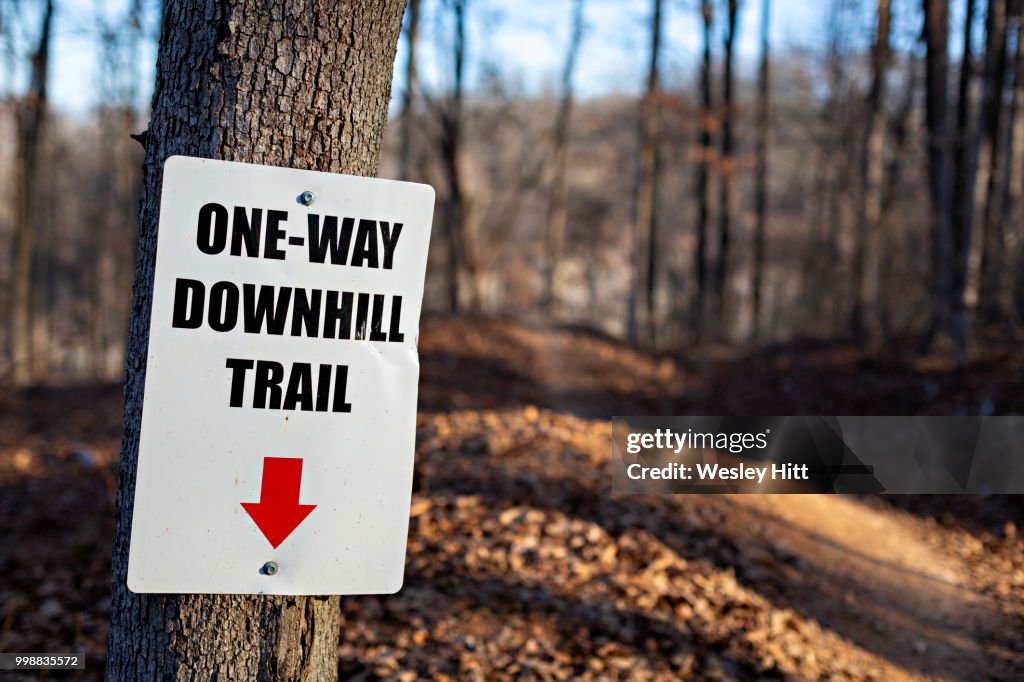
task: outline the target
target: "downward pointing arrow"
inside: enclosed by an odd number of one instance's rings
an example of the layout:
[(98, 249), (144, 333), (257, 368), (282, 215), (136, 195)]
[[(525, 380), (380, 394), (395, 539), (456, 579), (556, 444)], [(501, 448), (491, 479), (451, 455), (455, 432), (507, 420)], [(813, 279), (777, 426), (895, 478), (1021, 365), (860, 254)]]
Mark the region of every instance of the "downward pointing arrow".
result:
[(258, 503), (240, 503), (273, 547), (277, 548), (317, 506), (299, 504), (303, 458), (264, 457), (263, 472), (260, 499)]

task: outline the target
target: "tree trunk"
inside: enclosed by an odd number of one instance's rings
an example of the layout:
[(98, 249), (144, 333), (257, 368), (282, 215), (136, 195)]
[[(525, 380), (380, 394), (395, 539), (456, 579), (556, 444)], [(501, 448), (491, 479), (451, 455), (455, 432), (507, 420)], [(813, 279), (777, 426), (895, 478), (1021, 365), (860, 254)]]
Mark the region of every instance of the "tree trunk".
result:
[(454, 21), (453, 58), (453, 80), (452, 91), (441, 114), (441, 126), (440, 147), (448, 188), (444, 211), (447, 242), (448, 288), (449, 309), (453, 312), (459, 311), (461, 303), (461, 279), (465, 270), (471, 286), (471, 307), (479, 308), (478, 293), (476, 289), (477, 279), (472, 262), (471, 247), (469, 243), (469, 209), (462, 182), (461, 161), (463, 91), (464, 85), (465, 33), (465, 13), (467, 0), (452, 0)]
[(877, 350), (881, 342), (881, 330), (879, 307), (882, 212), (883, 205), (884, 155), (886, 123), (885, 108), (886, 77), (890, 58), (889, 40), (891, 11), (890, 0), (878, 0), (876, 33), (872, 54), (872, 82), (866, 104), (865, 134), (861, 170), (862, 189), (860, 219), (861, 227), (855, 260), (855, 275), (858, 280), (853, 311), (852, 327), (855, 334), (873, 351)]
[(949, 329), (950, 322), (952, 250), (952, 228), (950, 199), (950, 148), (948, 136), (948, 53), (949, 21), (947, 0), (924, 0), (926, 56), (926, 123), (928, 139), (928, 174), (932, 227), (931, 279), (932, 317), (923, 345), (928, 346), (935, 334)]
[(759, 70), (757, 120), (755, 206), (756, 218), (754, 236), (754, 256), (752, 286), (752, 334), (755, 341), (759, 341), (762, 335), (761, 320), (763, 278), (765, 255), (765, 236), (768, 196), (768, 140), (770, 120), (769, 113), (769, 36), (770, 0), (763, 0), (761, 23), (761, 58)]
[(194, 0), (166, 2), (151, 119), (146, 139), (145, 180), (126, 372), (124, 428), (113, 557), (113, 601), (107, 674), (110, 680), (335, 680), (338, 672), (339, 598), (233, 595), (175, 595), (133, 594), (125, 587), (148, 341), (160, 193), (164, 159), (176, 154), (369, 176), (376, 173), (389, 102), (392, 68), (404, 4), (403, 0), (381, 0), (373, 3), (330, 0), (285, 0), (271, 5), (255, 0), (234, 0), (217, 4)]
[(975, 223), (978, 229), (972, 245), (968, 281), (968, 290), (965, 295), (968, 312), (979, 309), (986, 319), (996, 319), (998, 308), (998, 282), (1002, 265), (1001, 240), (1003, 226), (998, 220), (998, 196), (1003, 180), (1002, 172), (1004, 148), (999, 142), (1002, 138), (1003, 90), (1006, 68), (1007, 0), (989, 0), (986, 24), (986, 48), (982, 99), (978, 135), (980, 144), (977, 181), (975, 188)]
[(399, 177), (404, 180), (409, 180), (411, 176), (412, 150), (412, 135), (414, 123), (414, 96), (417, 77), (416, 64), (416, 56), (419, 16), (420, 0), (409, 0), (407, 9), (408, 23), (406, 30), (406, 36), (407, 56), (405, 68), (405, 83), (402, 99), (401, 130), (399, 170)]
[[(975, 27), (976, 5), (979, 0), (969, 0), (966, 4), (962, 36), (964, 47), (961, 61), (956, 106), (955, 128), (952, 144), (952, 158), (953, 194), (950, 209), (952, 213), (951, 220), (953, 257), (968, 250), (963, 245), (964, 236), (970, 234), (974, 215), (975, 193), (974, 189), (977, 170), (977, 158), (976, 139), (971, 127), (971, 84), (976, 70), (972, 48)], [(966, 274), (957, 272), (955, 263), (951, 273), (951, 287), (955, 291)], [(956, 309), (955, 303), (951, 308)]]
[(712, 154), (712, 131), (715, 126), (711, 82), (712, 57), (711, 52), (711, 32), (713, 16), (713, 7), (710, 0), (703, 0), (701, 6), (703, 29), (703, 54), (700, 81), (702, 100), (700, 127), (699, 156), (697, 165), (696, 198), (698, 205), (698, 220), (696, 228), (696, 238), (697, 244), (694, 267), (696, 275), (696, 288), (691, 318), (691, 327), (694, 343), (700, 343), (703, 335), (704, 316), (708, 284), (707, 278), (708, 252), (708, 231), (710, 219), (710, 170)]
[(14, 238), (14, 258), (12, 266), (12, 293), (10, 326), (12, 357), (12, 378), (15, 386), (25, 386), (33, 380), (33, 370), (38, 364), (38, 359), (34, 357), (34, 332), (37, 326), (34, 311), (35, 293), (33, 289), (35, 256), (33, 214), (36, 209), (36, 171), (39, 154), (41, 133), (46, 113), (49, 52), (54, 6), (52, 0), (47, 0), (41, 23), (37, 48), (32, 55), (30, 87), (19, 104), (16, 114), (17, 156)]
[(554, 130), (554, 163), (545, 235), (546, 251), (545, 278), (543, 298), (543, 306), (549, 310), (555, 302), (555, 284), (557, 272), (563, 249), (567, 221), (569, 138), (574, 95), (573, 90), (573, 75), (583, 31), (583, 0), (572, 0), (571, 34), (562, 75), (562, 94)]
[(655, 302), (658, 186), (659, 181), (660, 108), (658, 100), (659, 80), (659, 64), (663, 5), (661, 0), (653, 0), (650, 41), (650, 52), (646, 85), (640, 113), (639, 158), (634, 217), (634, 274), (633, 291), (629, 299), (628, 326), (630, 340), (637, 341), (640, 324), (639, 303), (643, 303), (643, 317), (644, 339), (649, 342), (655, 341)]
[(1019, 305), (1024, 301), (1018, 300), (1024, 281), (1021, 277), (1020, 270), (1024, 263), (1020, 252), (1024, 235), (1018, 219), (1024, 203), (1024, 113), (1024, 44), (1024, 18), (1020, 15), (1022, 3), (1017, 2), (1014, 8), (1015, 49), (1011, 66), (1012, 86), (1010, 104), (1007, 116), (1007, 136), (1003, 185), (1000, 222), (1004, 225), (1002, 251), (1005, 260), (1001, 269), (1001, 278), (998, 284), (1000, 313), (1004, 316), (1013, 334), (1019, 336), (1023, 323)]
[(733, 94), (734, 86), (734, 75), (733, 62), (738, 13), (738, 0), (728, 0), (727, 24), (724, 42), (723, 101), (722, 124), (719, 197), (719, 238), (717, 259), (714, 274), (714, 292), (718, 334), (724, 338), (730, 333), (726, 315), (729, 308), (728, 282), (730, 263), (731, 236), (736, 164), (733, 133), (734, 118), (736, 113)]

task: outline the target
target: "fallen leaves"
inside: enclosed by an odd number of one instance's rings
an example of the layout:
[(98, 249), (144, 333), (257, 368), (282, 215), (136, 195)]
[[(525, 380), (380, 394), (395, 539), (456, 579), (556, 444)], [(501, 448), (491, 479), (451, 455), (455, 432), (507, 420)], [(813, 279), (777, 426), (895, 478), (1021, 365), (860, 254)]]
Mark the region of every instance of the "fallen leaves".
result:
[[(799, 407), (800, 396), (825, 396), (820, 405), (856, 409), (873, 394), (877, 409), (912, 409), (925, 394), (923, 380), (946, 388), (947, 379), (908, 377), (882, 367), (866, 378), (855, 357), (819, 350), (697, 366), (665, 356), (655, 358), (596, 333), (529, 326), (503, 320), (431, 319), (423, 326), (423, 378), (405, 586), (397, 595), (342, 598), (341, 679), (372, 680), (560, 680), (913, 679), (942, 675), (1009, 680), (1024, 675), (1024, 644), (1012, 634), (1024, 628), (1024, 546), (1017, 521), (991, 515), (993, 501), (975, 505), (956, 499), (907, 501), (914, 513), (892, 509), (891, 501), (857, 502), (887, 520), (906, 514), (936, 551), (971, 569), (964, 584), (1009, 625), (1005, 639), (986, 639), (988, 630), (954, 632), (985, 653), (979, 658), (937, 644), (946, 633), (913, 630), (899, 600), (864, 607), (872, 597), (808, 552), (780, 540), (781, 530), (767, 519), (722, 497), (612, 495), (609, 465), (612, 414), (705, 411), (759, 412), (767, 406)], [(0, 397), (0, 611), (0, 650), (86, 650), (88, 667), (79, 679), (101, 679), (110, 609), (109, 582), (112, 515), (109, 498), (120, 428), (120, 390), (109, 387)], [(943, 668), (943, 655), (963, 660), (959, 669)], [(998, 399), (1020, 400), (1005, 387)]]

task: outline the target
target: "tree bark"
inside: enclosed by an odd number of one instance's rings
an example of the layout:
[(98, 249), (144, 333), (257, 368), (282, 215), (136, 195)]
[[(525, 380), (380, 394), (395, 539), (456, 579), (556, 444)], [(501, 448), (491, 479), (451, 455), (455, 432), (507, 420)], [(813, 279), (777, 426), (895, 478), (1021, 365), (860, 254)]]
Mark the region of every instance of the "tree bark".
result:
[(949, 329), (950, 322), (952, 250), (953, 243), (950, 199), (950, 147), (948, 135), (948, 64), (949, 14), (947, 0), (924, 0), (926, 56), (926, 123), (928, 139), (927, 167), (932, 226), (931, 280), (932, 318), (922, 346), (928, 346), (935, 334)]
[(1002, 138), (1003, 106), (1003, 86), (1006, 72), (1007, 0), (989, 0), (986, 22), (986, 50), (983, 77), (983, 93), (978, 135), (980, 147), (975, 192), (975, 223), (978, 229), (972, 245), (965, 302), (969, 312), (980, 311), (985, 318), (992, 320), (996, 318), (998, 309), (998, 283), (1002, 266), (1001, 238), (1003, 226), (998, 219), (998, 195), (1003, 182), (1003, 163), (1004, 147), (999, 143)]
[(463, 131), (462, 115), (464, 90), (465, 29), (466, 0), (452, 0), (454, 29), (453, 44), (453, 74), (452, 91), (441, 113), (440, 149), (448, 187), (444, 211), (447, 242), (448, 289), (449, 309), (454, 313), (461, 308), (461, 279), (465, 270), (471, 286), (471, 307), (477, 309), (481, 305), (476, 288), (477, 278), (473, 264), (469, 232), (469, 205), (464, 191), (460, 156)]
[(573, 75), (583, 31), (583, 0), (573, 0), (570, 37), (562, 77), (562, 93), (554, 130), (553, 172), (545, 234), (546, 255), (543, 306), (549, 310), (555, 302), (555, 283), (563, 249), (568, 215), (568, 170), (570, 127), (574, 99), (573, 86)]
[(657, 214), (659, 172), (660, 114), (658, 101), (660, 49), (663, 5), (661, 0), (653, 0), (652, 9), (649, 62), (644, 96), (641, 104), (639, 134), (639, 158), (634, 209), (634, 251), (633, 282), (629, 296), (627, 324), (628, 336), (631, 341), (638, 341), (641, 323), (640, 305), (643, 307), (643, 328), (645, 341), (652, 342), (655, 336), (654, 289), (656, 278), (656, 262)]
[(710, 218), (710, 169), (713, 152), (712, 145), (712, 131), (715, 126), (711, 80), (712, 55), (711, 50), (711, 32), (713, 17), (713, 7), (710, 0), (702, 0), (701, 11), (703, 27), (703, 52), (700, 81), (702, 104), (700, 122), (699, 155), (697, 166), (696, 190), (698, 207), (698, 219), (696, 229), (696, 246), (694, 268), (696, 275), (696, 288), (691, 317), (691, 330), (695, 343), (700, 343), (703, 335), (704, 316), (708, 285), (708, 233)]
[(872, 82), (866, 104), (865, 132), (861, 170), (862, 191), (860, 217), (860, 232), (855, 260), (855, 275), (858, 281), (853, 310), (852, 329), (872, 352), (880, 346), (882, 333), (879, 311), (882, 211), (883, 207), (884, 155), (886, 124), (885, 108), (886, 80), (890, 57), (889, 43), (891, 11), (890, 0), (878, 0), (876, 33), (872, 54)]
[(35, 257), (33, 216), (36, 206), (37, 169), (41, 135), (47, 109), (47, 88), (50, 42), (54, 10), (54, 2), (47, 0), (42, 17), (37, 49), (32, 53), (30, 86), (18, 106), (16, 114), (17, 143), (16, 170), (17, 184), (14, 215), (14, 258), (12, 266), (12, 293), (10, 326), (12, 358), (12, 381), (17, 386), (25, 386), (34, 379), (34, 371), (39, 363), (34, 346), (35, 316), (34, 267)]
[(727, 21), (724, 43), (723, 96), (722, 117), (721, 156), (720, 160), (721, 176), (719, 187), (719, 228), (718, 251), (713, 281), (718, 335), (728, 337), (729, 327), (726, 316), (729, 309), (728, 282), (730, 263), (732, 220), (735, 186), (736, 165), (733, 131), (735, 108), (733, 93), (734, 87), (734, 51), (738, 14), (738, 0), (728, 0)]
[(1015, 39), (1015, 47), (1011, 69), (1012, 84), (1010, 104), (1007, 115), (1007, 134), (1003, 187), (1001, 201), (1000, 220), (1004, 227), (1002, 234), (1002, 251), (1004, 260), (999, 283), (999, 308), (1014, 336), (1019, 336), (1023, 325), (1021, 312), (1023, 279), (1020, 270), (1024, 260), (1020, 252), (1024, 236), (1018, 219), (1024, 206), (1024, 128), (1024, 37), (1024, 19), (1021, 15), (1024, 3), (1018, 0), (1012, 8)]
[[(961, 60), (956, 105), (955, 129), (953, 134), (951, 167), (950, 171), (953, 177), (953, 194), (950, 207), (951, 212), (952, 246), (953, 256), (967, 250), (961, 245), (965, 235), (969, 235), (974, 218), (975, 180), (977, 169), (977, 141), (971, 125), (971, 86), (976, 70), (972, 44), (974, 36), (977, 0), (970, 0), (966, 3), (962, 37), (964, 48)], [(951, 275), (951, 285), (955, 291), (958, 286), (958, 280), (966, 276), (956, 272), (954, 265)]]
[(126, 369), (125, 412), (113, 560), (113, 601), (107, 674), (110, 680), (335, 680), (338, 668), (339, 601), (337, 597), (133, 594), (125, 588), (147, 352), (159, 205), (164, 160), (174, 154), (370, 176), (376, 173), (390, 95), (392, 68), (404, 4), (402, 0), (366, 2), (327, 0), (284, 0), (271, 4), (253, 0), (213, 3), (200, 0), (171, 0), (165, 5), (151, 118), (146, 143), (144, 191), (140, 211), (140, 233)]
[(755, 207), (756, 218), (754, 234), (754, 256), (752, 286), (752, 334), (755, 341), (760, 340), (762, 334), (761, 321), (763, 279), (765, 256), (765, 237), (768, 196), (768, 140), (770, 120), (769, 113), (769, 40), (770, 0), (763, 0), (761, 23), (761, 57), (758, 80), (757, 131), (756, 152)]

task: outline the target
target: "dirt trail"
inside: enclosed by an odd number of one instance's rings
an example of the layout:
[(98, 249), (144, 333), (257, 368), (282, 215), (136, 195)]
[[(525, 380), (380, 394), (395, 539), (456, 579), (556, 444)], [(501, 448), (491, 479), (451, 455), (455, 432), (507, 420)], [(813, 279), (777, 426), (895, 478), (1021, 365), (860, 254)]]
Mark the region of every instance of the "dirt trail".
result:
[(942, 546), (943, 537), (934, 525), (892, 509), (841, 496), (797, 495), (732, 496), (731, 503), (755, 516), (781, 552), (798, 558), (804, 578), (786, 597), (803, 600), (808, 613), (820, 622), (826, 623), (853, 643), (905, 669), (907, 679), (932, 676), (944, 679), (974, 680), (990, 678), (999, 670), (1010, 679), (1014, 669), (1020, 673), (1020, 654), (1009, 647), (1022, 638), (992, 598), (984, 594), (972, 582), (970, 566), (950, 548)]
[[(756, 567), (736, 570), (756, 590), (830, 630), (880, 665), (885, 679), (934, 679), (967, 680), (1024, 678), (1023, 636), (1020, 603), (1009, 609), (984, 589), (992, 583), (992, 567), (967, 561), (962, 544), (977, 541), (958, 530), (941, 527), (932, 520), (912, 515), (879, 501), (820, 495), (754, 495), (722, 497), (703, 503), (721, 510), (721, 531)], [(671, 414), (716, 392), (705, 377), (669, 358), (653, 358), (591, 332), (500, 323), (495, 326), (462, 330), (464, 347), (494, 349), (497, 342), (505, 347), (505, 355), (516, 359), (517, 382), (531, 384), (525, 395), (549, 409), (596, 418), (630, 414)], [(690, 507), (700, 503), (689, 500), (681, 506)]]

